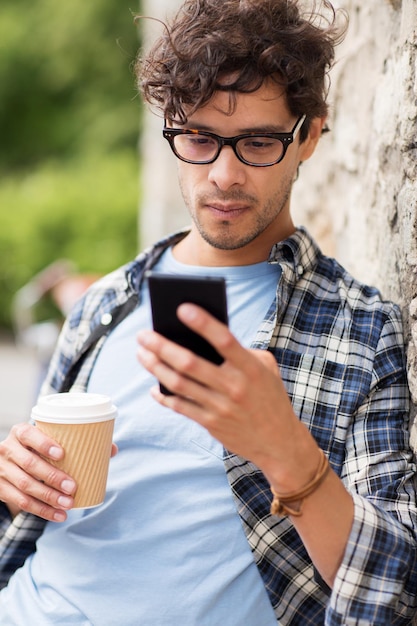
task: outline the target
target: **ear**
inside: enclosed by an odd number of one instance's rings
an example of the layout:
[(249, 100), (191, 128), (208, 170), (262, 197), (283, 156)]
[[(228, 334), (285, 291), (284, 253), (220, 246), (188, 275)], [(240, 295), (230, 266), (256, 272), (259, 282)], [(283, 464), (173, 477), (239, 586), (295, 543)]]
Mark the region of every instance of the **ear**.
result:
[(314, 152), (322, 133), (323, 128), (325, 124), (327, 117), (325, 116), (323, 117), (316, 117), (311, 120), (309, 129), (307, 137), (304, 142), (300, 144), (299, 149), (299, 153), (300, 161), (302, 162), (308, 159)]

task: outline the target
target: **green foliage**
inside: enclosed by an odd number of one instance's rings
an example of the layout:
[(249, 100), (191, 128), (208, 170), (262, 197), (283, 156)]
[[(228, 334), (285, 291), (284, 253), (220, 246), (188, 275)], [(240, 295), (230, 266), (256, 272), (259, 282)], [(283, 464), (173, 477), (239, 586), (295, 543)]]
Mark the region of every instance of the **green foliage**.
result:
[(103, 274), (112, 270), (133, 257), (137, 252), (137, 161), (126, 149), (106, 157), (92, 157), (70, 163), (64, 167), (58, 162), (43, 165), (31, 173), (7, 178), (0, 187), (0, 285), (1, 302), (0, 311), (0, 326), (9, 326), (11, 321), (10, 305), (16, 290), (49, 264), (57, 259), (64, 258), (73, 260), (79, 272)]
[(79, 0), (63, 3), (46, 0), (2, 0), (0, 10), (0, 326), (10, 326), (12, 299), (17, 290), (35, 274), (58, 258), (70, 258), (81, 272), (105, 273), (128, 260), (137, 252), (138, 161), (137, 156), (137, 138), (140, 114), (140, 104), (136, 92), (132, 67), (139, 44), (133, 14), (139, 10), (138, 1)]
[(138, 39), (131, 9), (133, 4), (126, 0), (115, 2), (104, 0), (73, 0), (61, 3), (50, 0), (2, 0), (0, 7), (0, 82), (1, 86), (0, 111), (0, 130), (1, 142), (0, 167), (8, 169), (25, 167), (50, 156), (69, 157), (80, 154), (83, 150), (110, 150), (126, 146), (135, 147), (136, 136), (132, 131), (137, 125), (139, 109), (131, 67), (138, 47)]

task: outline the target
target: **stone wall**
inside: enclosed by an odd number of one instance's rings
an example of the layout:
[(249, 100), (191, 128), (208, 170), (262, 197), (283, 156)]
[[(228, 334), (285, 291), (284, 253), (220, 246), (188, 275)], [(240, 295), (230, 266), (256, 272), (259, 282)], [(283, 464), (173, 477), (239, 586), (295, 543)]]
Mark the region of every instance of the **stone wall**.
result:
[[(142, 154), (143, 165), (141, 175), (141, 204), (139, 214), (139, 237), (142, 248), (151, 244), (162, 236), (186, 225), (190, 219), (181, 199), (176, 172), (176, 160), (162, 136), (163, 119), (146, 110), (141, 136), (140, 150)], [(142, 0), (143, 14), (163, 21), (178, 9), (183, 0)], [(145, 20), (143, 26), (145, 48), (153, 43), (161, 31), (161, 23), (155, 20)]]
[(380, 288), (384, 296), (399, 303), (403, 311), (408, 345), (409, 378), (413, 399), (417, 404), (417, 90), (416, 76), (417, 44), (417, 2), (413, 0), (339, 0), (336, 5), (348, 11), (350, 23), (344, 43), (339, 47), (337, 63), (332, 73), (330, 96), (331, 110), (329, 120), (331, 132), (323, 136), (318, 151), (312, 160), (303, 164), (293, 197), (293, 204), (298, 222), (307, 224), (320, 241), (325, 251), (335, 256), (357, 277)]

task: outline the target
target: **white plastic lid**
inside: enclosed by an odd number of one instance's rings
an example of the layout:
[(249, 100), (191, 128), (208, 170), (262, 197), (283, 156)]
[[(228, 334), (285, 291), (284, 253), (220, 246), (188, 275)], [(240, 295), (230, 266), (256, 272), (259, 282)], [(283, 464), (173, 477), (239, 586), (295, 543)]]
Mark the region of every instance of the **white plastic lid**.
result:
[(116, 417), (117, 413), (117, 408), (113, 405), (111, 400), (108, 396), (100, 394), (90, 393), (69, 392), (44, 396), (38, 399), (38, 404), (32, 409), (31, 416), (35, 421), (41, 421), (55, 423), (90, 423), (110, 420)]

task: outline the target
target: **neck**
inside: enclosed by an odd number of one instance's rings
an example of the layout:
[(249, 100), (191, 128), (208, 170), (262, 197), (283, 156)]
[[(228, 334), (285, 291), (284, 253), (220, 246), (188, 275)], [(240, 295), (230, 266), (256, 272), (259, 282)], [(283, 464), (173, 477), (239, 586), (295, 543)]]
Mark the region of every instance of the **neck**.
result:
[(285, 228), (280, 229), (280, 233), (263, 233), (255, 240), (246, 245), (236, 249), (221, 249), (213, 246), (203, 239), (197, 229), (193, 225), (188, 235), (173, 247), (173, 254), (175, 259), (180, 262), (185, 264), (210, 267), (229, 267), (242, 265), (249, 265), (266, 261), (269, 257), (270, 251), (275, 244), (286, 239), (295, 232), (295, 227), (291, 219)]

